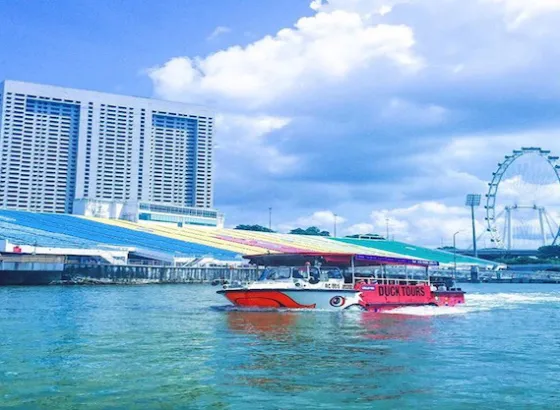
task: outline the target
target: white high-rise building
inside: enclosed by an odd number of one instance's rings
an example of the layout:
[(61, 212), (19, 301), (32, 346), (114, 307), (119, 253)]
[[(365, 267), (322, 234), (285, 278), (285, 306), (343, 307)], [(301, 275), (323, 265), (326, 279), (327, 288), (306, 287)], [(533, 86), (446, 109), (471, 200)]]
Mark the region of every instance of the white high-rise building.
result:
[(212, 158), (214, 115), (205, 108), (186, 104), (6, 80), (0, 86), (0, 207), (40, 212), (70, 213), (94, 216), (187, 224), (216, 225), (220, 223), (221, 216), (213, 209)]

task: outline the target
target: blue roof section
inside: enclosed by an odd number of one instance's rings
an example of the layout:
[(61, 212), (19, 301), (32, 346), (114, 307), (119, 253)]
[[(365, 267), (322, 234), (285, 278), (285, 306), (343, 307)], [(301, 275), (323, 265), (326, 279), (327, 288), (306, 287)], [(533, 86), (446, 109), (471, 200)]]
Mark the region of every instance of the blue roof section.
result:
[(236, 257), (236, 253), (204, 245), (200, 245), (141, 231), (133, 230), (101, 223), (69, 215), (57, 214), (34, 213), (22, 211), (0, 210), (0, 238), (7, 239), (14, 243), (50, 247), (87, 248), (101, 247), (107, 245), (126, 247), (133, 247), (146, 250), (171, 254), (178, 256), (199, 257), (211, 254), (214, 258), (230, 260)]
[(97, 242), (76, 238), (69, 235), (46, 232), (42, 230), (19, 225), (16, 223), (7, 222), (0, 215), (0, 239), (6, 239), (14, 244), (25, 245), (32, 245), (42, 247), (75, 248), (79, 248), (83, 249), (96, 247), (100, 244)]

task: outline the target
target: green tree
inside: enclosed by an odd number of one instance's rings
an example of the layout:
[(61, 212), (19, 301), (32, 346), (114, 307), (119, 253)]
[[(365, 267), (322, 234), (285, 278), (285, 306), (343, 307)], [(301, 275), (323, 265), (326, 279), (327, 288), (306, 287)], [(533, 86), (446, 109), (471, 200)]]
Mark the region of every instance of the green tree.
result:
[(289, 232), (290, 234), (305, 235), (306, 233), (307, 232), (303, 229), (301, 228), (297, 228), (295, 229), (294, 229)]
[(551, 262), (546, 259), (539, 258), (533, 257), (519, 256), (521, 257), (507, 258), (500, 258), (496, 259), (496, 262), (503, 263), (507, 265), (523, 265), (532, 264), (530, 265), (539, 264), (547, 264)]
[(299, 228), (294, 229), (290, 231), (290, 234), (306, 235), (311, 236), (330, 236), (330, 233), (327, 231), (322, 231), (318, 228), (314, 226), (305, 229)]
[(256, 231), (261, 232), (274, 232), (274, 231), (266, 227), (259, 225), (250, 225), (240, 224), (235, 227), (235, 229), (240, 230)]
[(538, 255), (540, 258), (547, 259), (555, 259), (559, 257), (560, 257), (560, 246), (553, 245), (551, 246), (543, 246), (538, 249)]

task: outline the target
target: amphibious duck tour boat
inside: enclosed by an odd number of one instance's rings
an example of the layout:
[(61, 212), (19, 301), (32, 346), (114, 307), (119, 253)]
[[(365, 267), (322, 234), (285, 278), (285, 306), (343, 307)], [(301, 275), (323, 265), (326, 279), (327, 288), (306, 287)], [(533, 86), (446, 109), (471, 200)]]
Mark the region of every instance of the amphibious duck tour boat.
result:
[(409, 306), (453, 306), (464, 303), (464, 292), (459, 288), (454, 288), (452, 278), (438, 278), (430, 277), (429, 268), (439, 264), (431, 261), (356, 254), (328, 253), (299, 253), (297, 254), (274, 254), (247, 256), (251, 263), (259, 267), (265, 267), (257, 281), (248, 283), (238, 283), (226, 284), (218, 293), (223, 295), (236, 306), (252, 308), (324, 309), (333, 310), (354, 309), (359, 310), (380, 311)]

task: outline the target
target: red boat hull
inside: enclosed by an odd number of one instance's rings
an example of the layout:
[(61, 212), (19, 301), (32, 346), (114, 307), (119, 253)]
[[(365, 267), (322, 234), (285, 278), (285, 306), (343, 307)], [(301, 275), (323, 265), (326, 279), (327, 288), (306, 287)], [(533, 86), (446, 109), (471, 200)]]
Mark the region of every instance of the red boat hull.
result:
[(316, 307), (316, 304), (309, 304), (299, 303), (284, 292), (279, 290), (250, 290), (246, 291), (242, 290), (232, 290), (228, 291), (221, 291), (225, 296), (229, 300), (236, 306), (254, 308), (278, 308), (301, 309), (311, 309)]
[(432, 291), (429, 285), (425, 284), (413, 285), (390, 285), (368, 284), (357, 284), (355, 289), (324, 289), (320, 290), (308, 289), (293, 290), (283, 289), (229, 289), (218, 291), (236, 306), (252, 308), (266, 308), (311, 309), (315, 308), (337, 310), (357, 307), (363, 310), (374, 311), (381, 311), (410, 306), (456, 306), (464, 303), (464, 293), (460, 290)]

